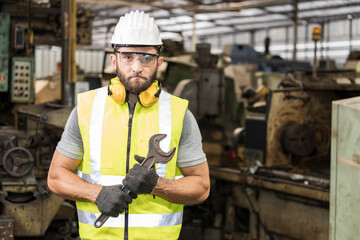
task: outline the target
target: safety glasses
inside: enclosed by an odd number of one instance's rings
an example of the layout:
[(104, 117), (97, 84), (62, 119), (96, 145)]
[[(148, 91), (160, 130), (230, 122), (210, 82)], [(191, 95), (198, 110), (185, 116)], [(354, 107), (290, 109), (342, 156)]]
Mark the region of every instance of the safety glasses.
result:
[(133, 65), (136, 60), (139, 59), (140, 62), (143, 67), (152, 67), (155, 63), (159, 54), (155, 54), (136, 52), (126, 52), (116, 51), (114, 52), (119, 54), (117, 55), (122, 63), (123, 63), (130, 66)]

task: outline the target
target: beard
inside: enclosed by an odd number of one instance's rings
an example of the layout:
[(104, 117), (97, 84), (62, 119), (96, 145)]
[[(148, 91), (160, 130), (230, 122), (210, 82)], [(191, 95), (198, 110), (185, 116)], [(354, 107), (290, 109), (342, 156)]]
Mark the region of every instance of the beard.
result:
[[(157, 65), (156, 63), (156, 67), (152, 74), (151, 74), (149, 78), (145, 77), (140, 74), (133, 75), (129, 77), (125, 77), (125, 75), (123, 74), (118, 66), (116, 68), (116, 72), (118, 77), (120, 81), (124, 86), (127, 91), (134, 94), (137, 94), (149, 88), (156, 79), (157, 75)], [(143, 79), (144, 80), (143, 84), (142, 82), (131, 82), (131, 78), (133, 77), (138, 77)]]

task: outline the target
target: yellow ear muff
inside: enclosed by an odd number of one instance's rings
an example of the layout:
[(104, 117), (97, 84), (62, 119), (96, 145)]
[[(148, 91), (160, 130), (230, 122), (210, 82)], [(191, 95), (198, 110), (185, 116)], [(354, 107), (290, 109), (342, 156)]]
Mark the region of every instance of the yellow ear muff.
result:
[(128, 94), (124, 86), (117, 78), (112, 78), (108, 86), (108, 95), (111, 96), (114, 101), (119, 104), (122, 104), (128, 101)]
[(149, 88), (144, 91), (139, 93), (138, 97), (138, 101), (145, 107), (148, 107), (154, 104), (158, 101), (161, 90), (160, 84), (158, 87), (157, 85), (159, 84), (158, 81), (155, 81)]

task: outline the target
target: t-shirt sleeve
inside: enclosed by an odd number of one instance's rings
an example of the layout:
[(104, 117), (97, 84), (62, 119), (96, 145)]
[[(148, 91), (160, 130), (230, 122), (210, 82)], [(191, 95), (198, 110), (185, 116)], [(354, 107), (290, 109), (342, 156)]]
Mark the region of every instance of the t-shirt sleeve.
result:
[(194, 166), (202, 163), (206, 161), (207, 159), (202, 147), (202, 139), (200, 131), (197, 123), (195, 118), (191, 112), (187, 108), (184, 118), (183, 123), (183, 127), (178, 149), (178, 156), (177, 163), (179, 168)]
[(58, 143), (56, 150), (67, 157), (68, 157), (72, 159), (81, 160), (83, 157), (83, 144), (79, 127), (78, 122), (77, 107), (75, 106), (70, 115), (65, 126), (65, 128), (62, 134), (61, 139)]

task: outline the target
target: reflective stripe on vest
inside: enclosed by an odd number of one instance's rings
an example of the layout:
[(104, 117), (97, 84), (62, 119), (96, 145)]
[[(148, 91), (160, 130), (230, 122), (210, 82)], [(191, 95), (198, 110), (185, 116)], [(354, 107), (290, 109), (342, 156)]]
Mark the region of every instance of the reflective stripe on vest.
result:
[(101, 149), (101, 145), (102, 127), (98, 127), (102, 125), (105, 107), (105, 103), (107, 94), (107, 87), (103, 87), (95, 91), (95, 94), (92, 108), (90, 126), (90, 149), (91, 169), (93, 177), (93, 184), (99, 184), (100, 170)]
[[(110, 175), (101, 175), (100, 177), (92, 174), (86, 174), (79, 170), (78, 169), (77, 175), (79, 176), (85, 181), (89, 183), (102, 185), (103, 186), (110, 186), (116, 184), (122, 184), (122, 182), (125, 177), (126, 176)], [(175, 178), (165, 178), (171, 180), (175, 180), (179, 179), (183, 177), (183, 175), (179, 176), (175, 176)]]
[[(171, 98), (170, 94), (166, 93), (167, 92), (162, 91), (159, 98), (159, 129), (161, 129), (161, 133), (165, 133), (168, 136), (161, 141), (160, 142), (160, 146), (163, 151), (167, 152), (170, 150), (171, 130)], [(157, 174), (161, 177), (165, 177), (167, 163), (159, 163), (157, 166)], [(167, 103), (168, 104), (163, 104), (163, 103)]]
[[(129, 214), (129, 227), (162, 227), (178, 225), (182, 223), (183, 212), (175, 212), (177, 213), (161, 214)], [(99, 213), (94, 213), (78, 210), (79, 222), (90, 225), (92, 225), (100, 215)], [(103, 227), (111, 227), (109, 228), (118, 227), (124, 228), (124, 216), (120, 214), (118, 218), (111, 217), (104, 223)]]

